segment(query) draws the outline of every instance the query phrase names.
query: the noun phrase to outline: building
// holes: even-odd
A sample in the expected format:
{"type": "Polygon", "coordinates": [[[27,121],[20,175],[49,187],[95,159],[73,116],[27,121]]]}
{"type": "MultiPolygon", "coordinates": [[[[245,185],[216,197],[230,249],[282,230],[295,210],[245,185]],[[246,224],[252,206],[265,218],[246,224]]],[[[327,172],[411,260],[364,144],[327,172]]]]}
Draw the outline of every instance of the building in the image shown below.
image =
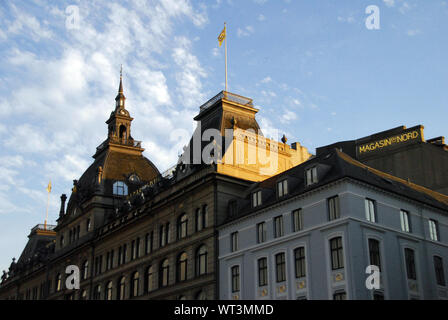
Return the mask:
{"type": "Polygon", "coordinates": [[[446,280],[448,276],[448,196],[396,177],[365,165],[339,150],[321,149],[317,156],[298,166],[260,182],[252,184],[246,191],[244,199],[236,199],[230,202],[228,219],[219,228],[219,299],[335,299],[448,299],[448,290],[446,280]],[[367,290],[366,281],[370,273],[366,273],[366,269],[370,264],[380,268],[380,287],[376,290],[367,290]]]}
{"type": "Polygon", "coordinates": [[[421,125],[410,128],[403,126],[381,132],[356,140],[340,142],[324,147],[316,149],[316,155],[318,156],[334,148],[338,148],[355,159],[369,166],[428,188],[444,194],[448,196],[448,147],[445,143],[444,137],[439,137],[427,140],[424,139],[424,127],[421,125]]]}
{"type": "Polygon", "coordinates": [[[108,133],[106,140],[100,144],[93,156],[94,161],[79,179],[74,181],[71,195],[66,207],[67,195],[61,195],[61,208],[57,225],[38,225],[31,230],[28,243],[18,261],[13,260],[8,271],[3,274],[0,289],[0,299],[213,299],[218,297],[217,266],[217,226],[227,218],[227,204],[229,200],[240,196],[252,182],[263,180],[293,167],[307,160],[312,155],[298,143],[287,145],[285,136],[281,143],[263,137],[255,117],[258,110],[254,108],[251,99],[226,92],[221,92],[202,106],[197,117],[198,127],[176,166],[162,174],[151,161],[144,157],[140,142],[131,137],[131,116],[127,111],[121,76],[114,110],[107,121],[108,133]],[[77,266],[80,271],[80,290],[67,289],[67,266],[77,266]]]}

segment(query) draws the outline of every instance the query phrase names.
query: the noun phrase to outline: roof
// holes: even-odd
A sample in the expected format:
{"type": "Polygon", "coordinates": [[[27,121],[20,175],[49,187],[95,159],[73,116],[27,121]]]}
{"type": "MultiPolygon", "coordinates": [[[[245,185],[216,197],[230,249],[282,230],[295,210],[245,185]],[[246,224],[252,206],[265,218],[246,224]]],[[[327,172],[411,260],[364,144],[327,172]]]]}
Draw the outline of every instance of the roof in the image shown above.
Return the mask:
{"type": "Polygon", "coordinates": [[[224,223],[246,216],[281,202],[316,189],[328,184],[345,178],[349,178],[366,183],[390,192],[428,205],[442,210],[448,212],[448,196],[375,169],[363,164],[337,149],[326,152],[282,173],[267,179],[261,182],[252,184],[248,190],[244,199],[234,199],[229,208],[231,212],[224,223]],[[306,186],[305,181],[306,169],[317,166],[318,182],[310,186],[306,186]],[[288,178],[288,194],[280,199],[277,198],[276,192],[277,182],[288,178]],[[262,205],[252,209],[250,196],[253,192],[258,190],[262,190],[262,205]]]}

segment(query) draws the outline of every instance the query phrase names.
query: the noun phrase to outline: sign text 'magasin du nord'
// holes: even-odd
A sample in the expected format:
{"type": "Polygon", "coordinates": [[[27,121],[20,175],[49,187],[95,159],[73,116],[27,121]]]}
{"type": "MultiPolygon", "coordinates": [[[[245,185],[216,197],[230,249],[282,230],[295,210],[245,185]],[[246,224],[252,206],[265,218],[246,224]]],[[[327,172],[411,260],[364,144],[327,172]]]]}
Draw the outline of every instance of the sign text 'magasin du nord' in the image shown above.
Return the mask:
{"type": "Polygon", "coordinates": [[[360,155],[390,146],[396,144],[402,143],[410,140],[414,140],[418,138],[421,134],[416,130],[410,132],[383,139],[375,142],[369,143],[359,146],[359,147],[358,151],[360,155]]]}

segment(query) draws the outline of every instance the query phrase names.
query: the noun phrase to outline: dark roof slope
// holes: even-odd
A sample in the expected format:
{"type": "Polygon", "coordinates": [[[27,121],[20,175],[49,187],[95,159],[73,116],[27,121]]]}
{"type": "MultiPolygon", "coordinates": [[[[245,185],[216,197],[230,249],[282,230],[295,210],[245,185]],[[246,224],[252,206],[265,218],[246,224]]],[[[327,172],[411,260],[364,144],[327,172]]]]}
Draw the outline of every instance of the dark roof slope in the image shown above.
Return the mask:
{"type": "Polygon", "coordinates": [[[253,184],[249,189],[244,199],[233,200],[229,205],[229,214],[227,219],[224,223],[237,219],[291,198],[344,178],[349,178],[363,182],[410,199],[415,200],[448,212],[448,196],[439,193],[364,165],[346,154],[336,149],[333,149],[327,153],[311,159],[282,173],[260,182],[253,184]],[[318,182],[310,186],[306,186],[305,181],[306,170],[314,166],[317,167],[318,182]],[[276,192],[277,182],[284,179],[288,179],[288,194],[280,199],[277,198],[276,192]],[[253,191],[262,190],[262,205],[252,209],[250,197],[253,191]]]}

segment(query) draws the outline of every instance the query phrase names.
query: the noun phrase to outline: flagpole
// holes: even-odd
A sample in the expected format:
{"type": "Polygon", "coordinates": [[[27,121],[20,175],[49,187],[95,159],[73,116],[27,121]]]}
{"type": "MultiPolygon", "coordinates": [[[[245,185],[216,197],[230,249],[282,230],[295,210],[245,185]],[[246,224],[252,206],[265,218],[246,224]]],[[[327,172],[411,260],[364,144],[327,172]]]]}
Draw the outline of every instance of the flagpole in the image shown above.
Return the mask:
{"type": "Polygon", "coordinates": [[[46,230],[48,218],[48,212],[49,202],[49,198],[51,190],[51,180],[50,180],[48,185],[47,188],[47,194],[48,192],[47,199],[46,214],[46,218],[44,224],[44,230],[46,230]]]}
{"type": "Polygon", "coordinates": [[[48,212],[49,200],[50,192],[48,192],[47,200],[46,213],[46,218],[44,224],[44,230],[46,230],[47,223],[48,217],[48,212]]]}
{"type": "Polygon", "coordinates": [[[227,93],[227,36],[226,23],[224,23],[225,35],[225,40],[224,38],[225,44],[225,90],[227,93]]]}

